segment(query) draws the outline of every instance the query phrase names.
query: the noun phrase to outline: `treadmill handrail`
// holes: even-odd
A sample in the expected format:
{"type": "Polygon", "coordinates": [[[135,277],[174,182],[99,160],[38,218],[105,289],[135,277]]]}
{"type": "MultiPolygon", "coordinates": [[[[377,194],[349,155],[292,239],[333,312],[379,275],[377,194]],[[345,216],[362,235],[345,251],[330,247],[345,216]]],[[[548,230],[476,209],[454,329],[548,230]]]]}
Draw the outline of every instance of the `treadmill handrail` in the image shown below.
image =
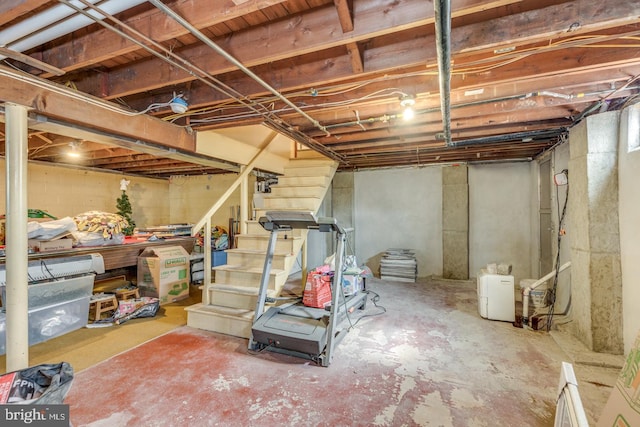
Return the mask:
{"type": "Polygon", "coordinates": [[[267,211],[264,216],[260,217],[258,221],[263,228],[268,231],[281,230],[306,229],[315,229],[321,232],[328,232],[335,231],[341,234],[345,234],[344,228],[338,225],[337,220],[332,217],[321,217],[317,218],[312,212],[300,211],[267,211]]]}

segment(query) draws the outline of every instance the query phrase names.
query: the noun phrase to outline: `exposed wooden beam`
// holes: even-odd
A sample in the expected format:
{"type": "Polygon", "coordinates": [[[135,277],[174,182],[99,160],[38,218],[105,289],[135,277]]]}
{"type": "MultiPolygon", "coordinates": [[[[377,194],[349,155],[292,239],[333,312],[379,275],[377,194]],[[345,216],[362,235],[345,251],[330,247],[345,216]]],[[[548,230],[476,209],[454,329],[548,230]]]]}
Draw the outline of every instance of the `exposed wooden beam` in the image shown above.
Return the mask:
{"type": "Polygon", "coordinates": [[[0,67],[0,98],[5,102],[10,102],[29,107],[33,112],[48,117],[57,119],[70,125],[81,124],[87,128],[135,140],[140,140],[171,148],[195,152],[195,135],[182,128],[146,115],[130,115],[124,110],[114,104],[80,95],[76,92],[68,88],[52,84],[47,81],[32,77],[27,78],[23,75],[6,67],[0,67]]]}
{"type": "Polygon", "coordinates": [[[56,76],[60,76],[65,74],[65,71],[27,55],[12,50],[4,47],[0,47],[0,54],[15,60],[31,66],[45,72],[50,73],[56,76]]]}
{"type": "Polygon", "coordinates": [[[342,29],[343,32],[346,33],[353,31],[354,27],[352,12],[353,3],[352,0],[334,0],[334,2],[342,29]]]}
{"type": "MultiPolygon", "coordinates": [[[[332,6],[316,9],[304,14],[238,33],[233,36],[214,40],[224,51],[233,52],[234,57],[248,67],[269,63],[343,45],[348,42],[364,41],[373,37],[394,33],[404,29],[417,28],[434,22],[432,5],[421,0],[408,0],[390,4],[358,0],[353,3],[356,25],[353,32],[346,34],[336,30],[335,13],[332,6]],[[267,39],[263,34],[270,34],[267,39]]],[[[129,95],[159,88],[168,84],[177,84],[195,80],[193,76],[155,58],[141,61],[121,69],[105,73],[101,77],[91,76],[73,81],[80,91],[109,99],[129,95]]],[[[213,75],[234,71],[235,67],[219,55],[213,55],[209,46],[195,45],[176,51],[184,58],[198,58],[198,66],[213,75]]],[[[518,0],[488,2],[479,0],[459,0],[452,11],[459,14],[476,9],[480,3],[487,7],[495,4],[513,3],[518,0]]],[[[42,56],[46,62],[59,66],[55,61],[42,56]]]]}
{"type": "Polygon", "coordinates": [[[50,2],[47,0],[13,0],[11,1],[4,1],[0,2],[0,25],[3,25],[33,10],[45,5],[50,2]]]}
{"type": "MultiPolygon", "coordinates": [[[[46,50],[41,53],[43,60],[59,68],[69,71],[90,66],[110,58],[127,54],[140,49],[140,47],[105,28],[101,28],[97,31],[75,37],[56,47],[46,50]]],[[[196,2],[183,2],[173,5],[179,13],[198,29],[209,27],[283,2],[286,0],[256,0],[239,5],[230,5],[229,1],[211,0],[200,0],[196,2]]],[[[156,42],[162,42],[174,39],[187,34],[187,30],[175,21],[168,19],[165,14],[156,9],[152,9],[123,22],[132,28],[145,34],[156,42]]]]}
{"type": "Polygon", "coordinates": [[[351,61],[352,69],[354,74],[359,74],[363,73],[364,69],[364,65],[361,52],[357,43],[353,42],[354,43],[347,43],[346,45],[351,61]]]}
{"type": "MultiPolygon", "coordinates": [[[[308,84],[308,75],[314,75],[316,84],[335,82],[342,79],[353,78],[353,66],[351,62],[353,55],[347,55],[328,58],[318,55],[318,59],[310,55],[307,63],[303,57],[299,59],[297,65],[299,72],[291,73],[290,66],[286,62],[281,64],[275,63],[263,68],[255,68],[256,73],[263,76],[268,80],[281,82],[280,90],[286,92],[308,84]]],[[[424,63],[435,63],[435,39],[431,36],[423,36],[401,41],[395,44],[381,46],[367,49],[363,54],[368,74],[375,72],[384,72],[388,70],[394,70],[397,65],[396,59],[401,56],[405,66],[424,67],[424,63]]],[[[211,102],[217,98],[222,99],[208,88],[203,89],[203,95],[199,96],[197,82],[190,91],[190,101],[197,105],[200,102],[211,102]]],[[[226,81],[233,87],[242,87],[245,94],[258,93],[262,92],[261,88],[243,76],[226,81]]],[[[420,92],[427,92],[438,93],[436,79],[431,79],[431,83],[420,92]]],[[[466,31],[473,35],[476,31],[487,31],[487,25],[483,23],[479,28],[473,25],[466,31]]],[[[518,36],[527,41],[531,40],[532,34],[518,33],[510,36],[518,36]]],[[[494,45],[495,41],[489,40],[484,48],[488,48],[494,45]]],[[[599,21],[595,16],[590,22],[595,26],[599,21]]],[[[469,87],[468,79],[457,79],[465,83],[469,87]]],[[[458,57],[454,57],[455,64],[461,61],[458,57]]],[[[473,40],[477,49],[483,48],[473,40]]],[[[549,11],[560,13],[562,9],[549,11]]],[[[454,76],[452,87],[456,85],[454,76]]],[[[608,19],[606,14],[602,19],[608,19]]],[[[537,16],[533,15],[531,20],[537,16]]]]}

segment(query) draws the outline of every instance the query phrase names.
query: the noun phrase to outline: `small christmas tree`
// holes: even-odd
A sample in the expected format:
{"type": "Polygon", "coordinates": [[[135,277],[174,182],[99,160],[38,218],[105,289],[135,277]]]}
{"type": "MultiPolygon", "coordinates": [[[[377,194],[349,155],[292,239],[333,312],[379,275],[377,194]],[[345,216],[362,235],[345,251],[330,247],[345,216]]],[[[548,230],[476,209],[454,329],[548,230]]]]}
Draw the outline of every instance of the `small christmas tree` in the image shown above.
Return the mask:
{"type": "Polygon", "coordinates": [[[132,209],[128,196],[126,192],[126,188],[130,181],[122,179],[120,183],[120,188],[122,192],[121,196],[117,200],[116,209],[117,207],[117,213],[127,220],[128,226],[121,231],[127,236],[132,236],[135,228],[135,223],[131,217],[132,209]]]}

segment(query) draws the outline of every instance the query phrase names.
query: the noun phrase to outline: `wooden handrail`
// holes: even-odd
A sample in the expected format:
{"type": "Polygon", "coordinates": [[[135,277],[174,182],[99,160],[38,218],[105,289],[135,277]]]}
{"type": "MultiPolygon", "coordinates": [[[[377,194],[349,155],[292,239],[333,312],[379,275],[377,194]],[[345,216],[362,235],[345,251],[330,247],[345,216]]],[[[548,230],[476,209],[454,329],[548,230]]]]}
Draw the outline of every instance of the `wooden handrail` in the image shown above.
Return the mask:
{"type": "MultiPolygon", "coordinates": [[[[209,305],[211,302],[206,286],[211,283],[211,262],[212,258],[211,251],[211,218],[249,174],[253,170],[258,159],[266,150],[270,143],[274,140],[278,133],[273,130],[263,141],[259,147],[258,152],[243,169],[237,178],[225,192],[203,216],[191,230],[191,235],[194,237],[199,230],[205,227],[203,250],[204,256],[204,273],[203,282],[204,284],[202,302],[205,305],[209,305]]],[[[241,199],[241,205],[245,202],[241,199]]]]}

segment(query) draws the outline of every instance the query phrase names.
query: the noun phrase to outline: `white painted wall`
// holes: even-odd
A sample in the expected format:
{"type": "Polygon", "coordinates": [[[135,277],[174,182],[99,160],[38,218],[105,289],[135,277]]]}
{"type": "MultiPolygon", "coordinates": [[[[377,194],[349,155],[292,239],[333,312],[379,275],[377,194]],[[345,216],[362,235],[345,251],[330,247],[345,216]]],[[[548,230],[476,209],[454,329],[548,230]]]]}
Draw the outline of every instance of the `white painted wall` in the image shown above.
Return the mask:
{"type": "Polygon", "coordinates": [[[418,277],[442,276],[442,182],[440,166],[422,168],[388,169],[356,172],[354,177],[355,201],[356,256],[359,263],[366,263],[377,275],[379,271],[379,260],[388,248],[406,248],[415,250],[418,266],[418,277]]]}
{"type": "Polygon", "coordinates": [[[620,237],[623,308],[623,326],[624,348],[625,354],[628,354],[640,329],[640,311],[637,304],[640,300],[640,201],[638,185],[640,181],[640,150],[629,152],[628,147],[629,141],[640,138],[640,109],[637,105],[623,111],[621,118],[618,171],[619,197],[619,219],[620,237]],[[631,128],[627,125],[631,116],[631,128]]]}
{"type": "Polygon", "coordinates": [[[529,220],[532,207],[531,169],[529,163],[503,163],[505,164],[469,165],[469,255],[470,277],[475,277],[478,271],[489,263],[507,263],[512,265],[512,273],[517,285],[521,279],[531,278],[531,254],[531,224],[529,220]]]}
{"type": "MultiPolygon", "coordinates": [[[[195,223],[200,220],[237,179],[239,174],[230,173],[226,174],[187,176],[173,176],[170,181],[169,196],[171,208],[171,213],[170,217],[171,223],[195,223]]],[[[232,207],[240,206],[240,185],[213,216],[211,225],[222,226],[228,230],[232,207]]],[[[248,180],[250,198],[253,194],[255,178],[252,174],[248,180]]],[[[253,215],[248,212],[249,218],[253,215]]]]}

